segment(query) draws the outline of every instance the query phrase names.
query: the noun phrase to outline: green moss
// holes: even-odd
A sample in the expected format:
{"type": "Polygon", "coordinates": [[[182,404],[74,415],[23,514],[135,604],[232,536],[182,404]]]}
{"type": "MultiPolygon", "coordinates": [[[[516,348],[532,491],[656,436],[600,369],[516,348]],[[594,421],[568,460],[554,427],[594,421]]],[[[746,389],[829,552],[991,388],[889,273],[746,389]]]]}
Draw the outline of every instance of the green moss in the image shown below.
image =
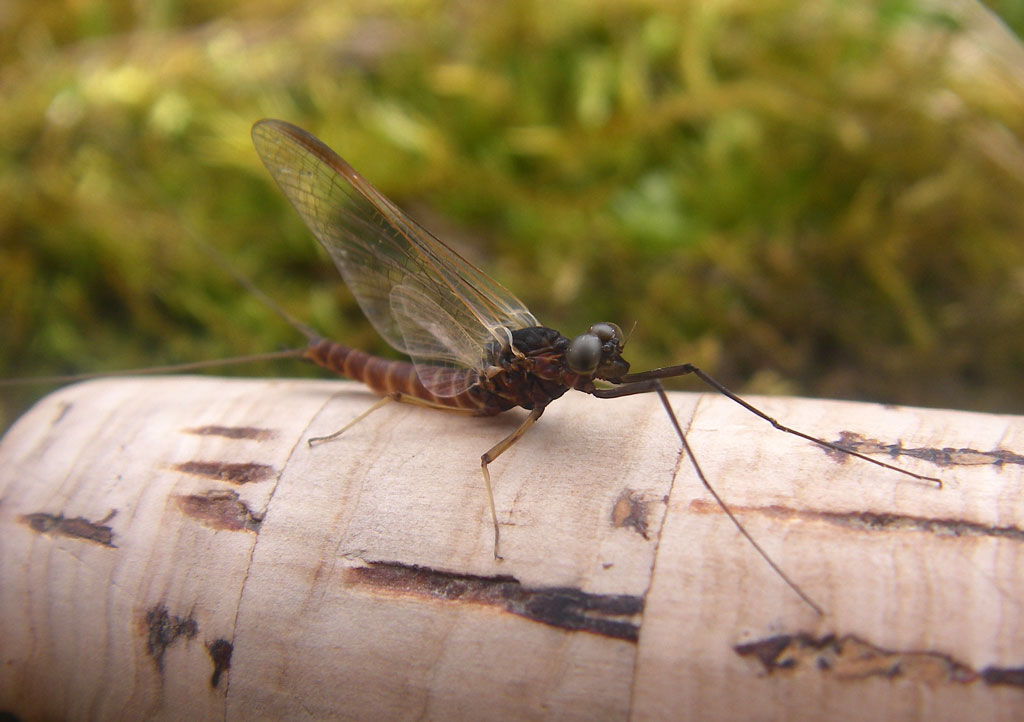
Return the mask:
{"type": "MultiPolygon", "coordinates": [[[[0,48],[4,112],[0,118],[0,375],[8,377],[123,368],[231,356],[297,345],[302,339],[250,296],[203,250],[208,244],[297,316],[339,339],[385,353],[327,260],[261,168],[247,136],[251,122],[263,116],[285,117],[323,138],[379,187],[528,302],[539,318],[572,336],[597,319],[637,326],[629,345],[634,369],[693,360],[739,388],[991,410],[1019,410],[1024,400],[1024,202],[1024,52],[1012,33],[969,1],[942,6],[919,0],[863,2],[791,0],[721,4],[628,0],[612,4],[329,3],[286,12],[274,3],[190,7],[170,1],[147,6],[90,2],[66,6],[24,3],[10,16],[0,48]]],[[[40,391],[2,389],[3,422],[40,391]]],[[[290,364],[228,370],[233,373],[310,373],[304,366],[290,364]]],[[[1024,22],[1015,3],[991,5],[1019,30],[1024,22]]]]}

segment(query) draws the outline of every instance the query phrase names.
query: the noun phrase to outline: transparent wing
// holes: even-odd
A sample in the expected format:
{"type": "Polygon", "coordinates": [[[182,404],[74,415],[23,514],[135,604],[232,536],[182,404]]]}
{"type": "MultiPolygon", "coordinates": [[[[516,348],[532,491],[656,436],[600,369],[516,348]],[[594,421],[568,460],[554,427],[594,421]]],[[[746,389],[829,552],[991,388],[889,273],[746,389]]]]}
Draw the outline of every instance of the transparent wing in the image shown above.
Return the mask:
{"type": "Polygon", "coordinates": [[[428,289],[423,289],[411,280],[394,288],[391,294],[391,304],[394,317],[402,337],[404,347],[417,349],[420,354],[443,365],[475,367],[483,354],[478,340],[444,308],[437,304],[428,289]]]}
{"type": "Polygon", "coordinates": [[[432,359],[432,363],[416,363],[416,370],[421,382],[434,393],[441,397],[454,396],[469,388],[476,379],[476,375],[468,372],[468,368],[478,368],[481,355],[479,343],[440,306],[407,282],[392,291],[392,308],[406,347],[419,349],[424,357],[432,359]]]}
{"type": "Polygon", "coordinates": [[[452,397],[467,387],[451,381],[456,375],[438,372],[437,367],[476,368],[482,363],[488,342],[508,343],[508,330],[538,325],[536,319],[514,295],[421,227],[366,181],[340,157],[315,137],[286,122],[268,119],[257,122],[252,129],[253,144],[274,179],[334,261],[365,315],[389,344],[411,357],[423,382],[435,394],[452,397]]]}

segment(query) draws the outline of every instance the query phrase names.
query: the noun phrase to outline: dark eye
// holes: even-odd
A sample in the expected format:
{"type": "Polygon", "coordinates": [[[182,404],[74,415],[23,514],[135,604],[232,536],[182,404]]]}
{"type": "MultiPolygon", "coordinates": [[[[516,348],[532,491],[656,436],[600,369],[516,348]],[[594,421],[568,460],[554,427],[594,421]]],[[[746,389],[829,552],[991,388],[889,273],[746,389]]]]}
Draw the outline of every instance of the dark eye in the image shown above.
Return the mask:
{"type": "Polygon", "coordinates": [[[615,340],[617,344],[621,342],[622,337],[622,330],[615,324],[606,322],[602,322],[591,325],[589,333],[595,335],[603,343],[610,341],[615,340]]]}
{"type": "Polygon", "coordinates": [[[572,340],[566,353],[566,362],[570,370],[575,373],[586,374],[592,373],[597,367],[601,359],[602,342],[598,335],[590,332],[576,337],[572,340]]]}

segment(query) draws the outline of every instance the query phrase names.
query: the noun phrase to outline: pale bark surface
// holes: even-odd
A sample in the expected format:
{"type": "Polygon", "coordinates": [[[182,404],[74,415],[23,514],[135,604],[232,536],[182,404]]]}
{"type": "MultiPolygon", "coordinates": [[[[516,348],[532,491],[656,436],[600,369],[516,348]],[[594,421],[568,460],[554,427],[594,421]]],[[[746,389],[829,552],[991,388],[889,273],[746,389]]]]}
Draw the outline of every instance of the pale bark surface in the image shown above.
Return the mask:
{"type": "Polygon", "coordinates": [[[554,403],[526,437],[491,466],[505,560],[493,560],[491,526],[479,468],[479,455],[517,426],[522,413],[478,420],[399,404],[387,405],[333,442],[309,448],[304,439],[333,432],[375,400],[354,383],[174,377],[93,381],[59,390],[39,403],[0,441],[0,709],[30,720],[484,719],[635,720],[716,719],[1019,719],[1024,701],[1024,418],[787,398],[750,399],[784,423],[834,441],[840,434],[902,467],[943,478],[942,490],[857,460],[835,458],[804,441],[782,434],[721,396],[672,393],[672,402],[706,474],[756,539],[827,614],[820,618],[765,565],[700,486],[655,396],[600,400],[573,393],[554,403]]]}

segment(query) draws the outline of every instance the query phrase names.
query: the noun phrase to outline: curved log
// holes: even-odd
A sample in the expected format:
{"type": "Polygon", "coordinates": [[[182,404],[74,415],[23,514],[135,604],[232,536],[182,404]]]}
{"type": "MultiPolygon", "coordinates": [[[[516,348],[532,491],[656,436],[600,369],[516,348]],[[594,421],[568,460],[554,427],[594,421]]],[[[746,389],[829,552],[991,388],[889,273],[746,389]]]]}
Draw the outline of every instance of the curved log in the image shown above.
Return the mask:
{"type": "Polygon", "coordinates": [[[333,432],[376,400],[360,386],[343,382],[168,377],[100,380],[63,388],[40,401],[0,441],[0,709],[24,719],[90,719],[496,719],[1012,719],[1024,703],[1024,418],[787,398],[750,399],[782,422],[943,479],[943,489],[833,454],[777,431],[721,396],[673,393],[670,398],[709,479],[777,563],[827,612],[820,618],[762,562],[697,482],[655,396],[604,400],[573,394],[553,404],[534,428],[491,467],[505,560],[496,562],[478,456],[520,423],[521,414],[479,420],[398,404],[386,405],[334,441],[309,448],[304,439],[333,432]]]}

